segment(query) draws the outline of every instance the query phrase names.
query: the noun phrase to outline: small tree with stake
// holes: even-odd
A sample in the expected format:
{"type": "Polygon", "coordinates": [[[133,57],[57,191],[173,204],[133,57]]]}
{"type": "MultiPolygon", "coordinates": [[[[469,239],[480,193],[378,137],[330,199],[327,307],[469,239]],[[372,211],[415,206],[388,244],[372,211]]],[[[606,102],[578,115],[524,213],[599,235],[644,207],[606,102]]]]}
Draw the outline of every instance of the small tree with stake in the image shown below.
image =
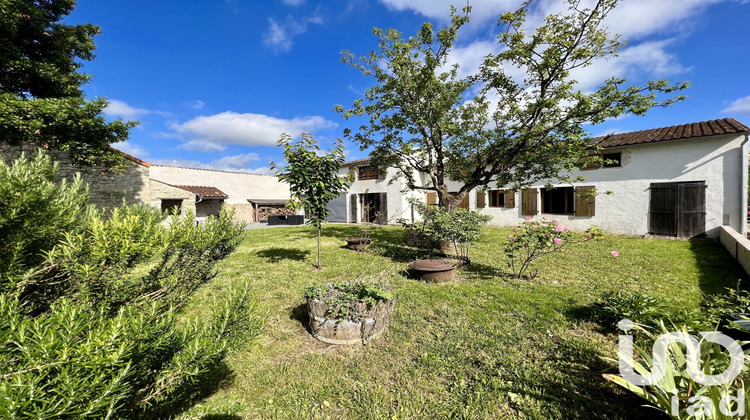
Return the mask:
{"type": "Polygon", "coordinates": [[[309,215],[308,223],[318,229],[318,251],[317,268],[321,270],[321,238],[322,224],[326,217],[331,214],[327,207],[328,203],[347,189],[350,181],[350,175],[342,177],[338,174],[341,167],[345,160],[343,152],[343,144],[339,139],[334,149],[327,153],[322,150],[312,134],[302,133],[300,140],[294,142],[291,136],[283,133],[277,145],[284,147],[283,155],[287,163],[286,167],[280,167],[271,161],[271,166],[275,171],[280,180],[289,184],[292,198],[290,205],[297,209],[304,208],[309,215]]]}

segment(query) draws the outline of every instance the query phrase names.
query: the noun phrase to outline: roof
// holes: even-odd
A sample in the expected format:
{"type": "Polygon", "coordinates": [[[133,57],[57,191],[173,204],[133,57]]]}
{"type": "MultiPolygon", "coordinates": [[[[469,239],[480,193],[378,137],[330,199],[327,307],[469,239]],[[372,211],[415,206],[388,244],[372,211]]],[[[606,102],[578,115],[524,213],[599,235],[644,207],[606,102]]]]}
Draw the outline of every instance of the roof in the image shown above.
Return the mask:
{"type": "Polygon", "coordinates": [[[362,159],[345,162],[342,165],[342,167],[359,166],[359,165],[368,164],[371,162],[372,158],[364,158],[366,159],[362,159]]]}
{"type": "Polygon", "coordinates": [[[111,150],[116,152],[122,154],[124,158],[138,164],[147,167],[153,166],[151,164],[135,157],[110,146],[111,150]]]}
{"type": "Polygon", "coordinates": [[[260,205],[284,205],[290,200],[286,199],[247,199],[248,202],[260,205]]]}
{"type": "Polygon", "coordinates": [[[214,198],[223,199],[228,198],[228,195],[223,192],[216,187],[206,186],[177,185],[171,185],[174,187],[188,191],[193,193],[202,198],[214,198]]]}
{"type": "Polygon", "coordinates": [[[750,132],[750,128],[732,118],[720,119],[645,130],[633,132],[613,134],[594,138],[592,142],[603,148],[610,148],[631,145],[645,144],[676,140],[731,134],[736,134],[750,132]]]}
{"type": "Polygon", "coordinates": [[[237,171],[221,170],[217,169],[201,168],[190,167],[174,165],[154,164],[150,166],[158,167],[174,168],[203,171],[212,172],[239,174],[252,176],[271,177],[276,177],[275,175],[259,174],[247,172],[237,171]]]}

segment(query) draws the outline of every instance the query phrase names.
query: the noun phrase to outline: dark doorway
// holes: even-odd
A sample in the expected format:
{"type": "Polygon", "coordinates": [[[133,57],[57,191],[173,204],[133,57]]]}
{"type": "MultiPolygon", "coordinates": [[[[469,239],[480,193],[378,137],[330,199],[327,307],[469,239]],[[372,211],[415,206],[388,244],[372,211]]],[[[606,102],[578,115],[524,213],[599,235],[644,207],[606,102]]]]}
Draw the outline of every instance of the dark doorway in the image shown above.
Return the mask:
{"type": "Polygon", "coordinates": [[[655,235],[685,237],[693,237],[705,235],[706,197],[706,185],[704,180],[696,182],[662,183],[652,183],[650,187],[650,225],[649,230],[651,234],[655,235]]]}
{"type": "Polygon", "coordinates": [[[366,193],[366,194],[359,194],[361,214],[360,222],[385,224],[387,220],[387,210],[386,193],[366,193]]]}

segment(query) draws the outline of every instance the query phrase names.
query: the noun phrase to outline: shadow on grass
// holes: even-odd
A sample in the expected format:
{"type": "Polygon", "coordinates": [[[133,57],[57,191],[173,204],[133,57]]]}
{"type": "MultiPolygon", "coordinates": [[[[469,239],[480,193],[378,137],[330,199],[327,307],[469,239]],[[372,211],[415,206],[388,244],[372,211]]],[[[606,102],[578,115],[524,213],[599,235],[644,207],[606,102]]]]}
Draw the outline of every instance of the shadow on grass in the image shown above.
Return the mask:
{"type": "Polygon", "coordinates": [[[744,272],[740,265],[734,260],[726,249],[719,242],[712,240],[699,240],[689,240],[689,249],[693,253],[699,273],[699,286],[701,291],[705,294],[723,293],[725,288],[736,288],[739,280],[741,289],[749,290],[748,277],[744,272]]]}
{"type": "Polygon", "coordinates": [[[302,303],[291,310],[290,314],[289,319],[299,322],[305,329],[308,333],[312,333],[309,325],[310,321],[309,317],[306,303],[302,303]]]}
{"type": "Polygon", "coordinates": [[[256,253],[259,257],[267,259],[268,262],[273,263],[277,263],[283,260],[303,261],[310,255],[310,251],[297,249],[275,247],[262,250],[256,253]]]}

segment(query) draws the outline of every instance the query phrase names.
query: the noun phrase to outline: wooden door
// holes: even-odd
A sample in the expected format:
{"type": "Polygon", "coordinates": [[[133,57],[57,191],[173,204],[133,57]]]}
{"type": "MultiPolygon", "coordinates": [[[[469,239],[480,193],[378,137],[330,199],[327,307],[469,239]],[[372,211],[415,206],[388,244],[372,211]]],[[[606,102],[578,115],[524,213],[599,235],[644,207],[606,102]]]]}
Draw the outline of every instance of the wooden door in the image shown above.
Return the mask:
{"type": "Polygon", "coordinates": [[[705,233],[705,196],[706,186],[703,180],[698,182],[664,183],[655,183],[650,186],[650,221],[649,233],[656,235],[687,237],[692,237],[701,235],[705,233]]]}

